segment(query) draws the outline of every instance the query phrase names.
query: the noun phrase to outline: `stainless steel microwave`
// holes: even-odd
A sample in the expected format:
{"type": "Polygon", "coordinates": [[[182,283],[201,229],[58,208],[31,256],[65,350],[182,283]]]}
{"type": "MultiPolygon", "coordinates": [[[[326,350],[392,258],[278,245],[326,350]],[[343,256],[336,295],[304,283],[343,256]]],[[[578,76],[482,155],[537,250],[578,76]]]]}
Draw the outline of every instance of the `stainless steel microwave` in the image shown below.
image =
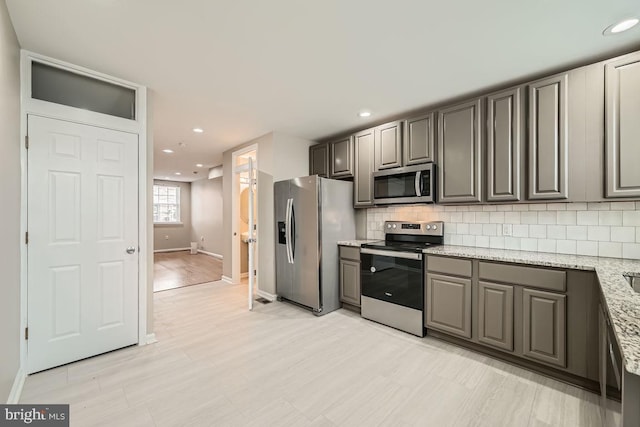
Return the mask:
{"type": "Polygon", "coordinates": [[[374,204],[380,205],[386,204],[432,203],[436,200],[435,195],[435,164],[429,163],[425,164],[384,170],[373,173],[374,187],[374,204]]]}

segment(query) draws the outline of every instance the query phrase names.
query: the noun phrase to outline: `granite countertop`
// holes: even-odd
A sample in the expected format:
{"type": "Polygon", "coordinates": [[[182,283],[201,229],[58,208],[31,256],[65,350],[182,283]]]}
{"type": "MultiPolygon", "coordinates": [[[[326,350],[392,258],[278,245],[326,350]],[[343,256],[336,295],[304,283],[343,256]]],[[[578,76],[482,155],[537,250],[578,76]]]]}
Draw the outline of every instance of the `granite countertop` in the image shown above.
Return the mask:
{"type": "Polygon", "coordinates": [[[622,355],[626,371],[636,375],[640,375],[640,294],[635,292],[624,278],[623,274],[640,274],[640,260],[631,260],[612,258],[596,257],[495,249],[443,245],[429,248],[422,251],[428,254],[506,262],[580,270],[595,271],[599,281],[609,315],[622,355]]]}
{"type": "Polygon", "coordinates": [[[357,240],[348,240],[338,241],[337,244],[341,246],[348,246],[359,247],[363,244],[374,242],[380,240],[359,240],[355,239],[357,240]]]}

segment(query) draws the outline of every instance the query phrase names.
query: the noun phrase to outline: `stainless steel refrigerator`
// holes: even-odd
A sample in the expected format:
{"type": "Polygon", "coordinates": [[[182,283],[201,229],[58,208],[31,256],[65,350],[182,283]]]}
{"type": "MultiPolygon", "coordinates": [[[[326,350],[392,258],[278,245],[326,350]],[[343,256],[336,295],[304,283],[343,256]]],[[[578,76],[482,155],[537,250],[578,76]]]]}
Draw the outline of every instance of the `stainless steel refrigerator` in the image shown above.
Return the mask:
{"type": "Polygon", "coordinates": [[[275,254],[276,266],[276,291],[279,299],[289,301],[309,309],[316,315],[323,315],[339,308],[339,266],[337,241],[355,239],[355,212],[353,206],[353,183],[322,178],[314,175],[274,183],[276,234],[275,254]]]}

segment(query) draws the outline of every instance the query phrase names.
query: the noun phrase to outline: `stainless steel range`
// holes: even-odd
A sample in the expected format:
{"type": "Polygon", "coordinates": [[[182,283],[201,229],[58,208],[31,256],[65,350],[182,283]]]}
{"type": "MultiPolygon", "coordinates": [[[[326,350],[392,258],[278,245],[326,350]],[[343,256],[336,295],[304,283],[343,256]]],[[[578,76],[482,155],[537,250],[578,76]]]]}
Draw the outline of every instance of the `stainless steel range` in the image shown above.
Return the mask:
{"type": "Polygon", "coordinates": [[[424,264],[422,250],[429,246],[443,244],[444,222],[412,222],[386,221],[385,226],[385,240],[366,244],[361,247],[361,313],[362,317],[387,325],[421,337],[424,336],[424,264]]]}

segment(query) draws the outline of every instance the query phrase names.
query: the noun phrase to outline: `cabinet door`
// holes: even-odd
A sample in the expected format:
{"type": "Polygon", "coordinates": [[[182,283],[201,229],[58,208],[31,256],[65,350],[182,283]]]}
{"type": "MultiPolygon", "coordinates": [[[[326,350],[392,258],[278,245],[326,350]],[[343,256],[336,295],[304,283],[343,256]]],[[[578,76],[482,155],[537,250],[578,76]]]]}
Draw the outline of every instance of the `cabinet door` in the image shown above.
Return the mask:
{"type": "Polygon", "coordinates": [[[406,166],[430,162],[434,162],[435,118],[435,114],[432,113],[425,116],[409,119],[404,122],[403,146],[404,164],[406,166]]]}
{"type": "Polygon", "coordinates": [[[568,148],[568,74],[566,73],[535,82],[529,85],[529,108],[528,112],[529,126],[529,180],[528,199],[568,199],[568,160],[567,156],[568,148]]]}
{"type": "Polygon", "coordinates": [[[557,366],[566,367],[566,296],[553,293],[534,290],[525,288],[523,292],[523,356],[557,366]]]}
{"type": "Polygon", "coordinates": [[[482,143],[481,120],[481,100],[479,99],[441,110],[438,114],[438,126],[437,130],[438,140],[438,197],[440,202],[479,202],[481,198],[481,147],[482,143]]]}
{"type": "Polygon", "coordinates": [[[640,197],[640,169],[638,161],[640,157],[640,54],[636,53],[605,65],[606,105],[605,121],[606,131],[605,137],[606,153],[606,197],[640,197]]]}
{"type": "Polygon", "coordinates": [[[451,276],[439,275],[428,273],[427,278],[426,304],[427,309],[426,314],[426,324],[428,328],[431,328],[466,338],[471,338],[471,279],[459,278],[451,276]]]}
{"type": "Polygon", "coordinates": [[[478,324],[478,337],[480,342],[491,346],[510,351],[513,351],[513,326],[514,322],[513,311],[514,307],[513,300],[513,286],[490,283],[480,281],[478,287],[478,308],[477,312],[478,324]]]}
{"type": "Polygon", "coordinates": [[[514,88],[487,96],[488,103],[487,110],[488,119],[487,124],[487,168],[486,172],[487,182],[487,201],[520,201],[521,174],[521,154],[522,140],[521,125],[522,104],[521,106],[521,88],[514,88]]]}
{"type": "Polygon", "coordinates": [[[354,200],[354,207],[367,207],[373,205],[373,179],[372,174],[374,166],[374,130],[370,129],[354,134],[355,157],[354,200]]]}
{"type": "Polygon", "coordinates": [[[346,138],[329,143],[330,149],[330,178],[345,178],[354,176],[353,145],[353,140],[351,136],[346,138]]]}
{"type": "Polygon", "coordinates": [[[376,129],[375,144],[375,170],[387,169],[402,166],[402,122],[398,121],[378,126],[376,129]]]}
{"type": "Polygon", "coordinates": [[[361,290],[360,283],[360,262],[348,260],[340,259],[340,300],[342,301],[359,307],[360,305],[361,290]]]}
{"type": "Polygon", "coordinates": [[[329,177],[329,148],[328,144],[318,144],[310,146],[309,151],[309,167],[310,169],[309,174],[327,178],[329,177]]]}

